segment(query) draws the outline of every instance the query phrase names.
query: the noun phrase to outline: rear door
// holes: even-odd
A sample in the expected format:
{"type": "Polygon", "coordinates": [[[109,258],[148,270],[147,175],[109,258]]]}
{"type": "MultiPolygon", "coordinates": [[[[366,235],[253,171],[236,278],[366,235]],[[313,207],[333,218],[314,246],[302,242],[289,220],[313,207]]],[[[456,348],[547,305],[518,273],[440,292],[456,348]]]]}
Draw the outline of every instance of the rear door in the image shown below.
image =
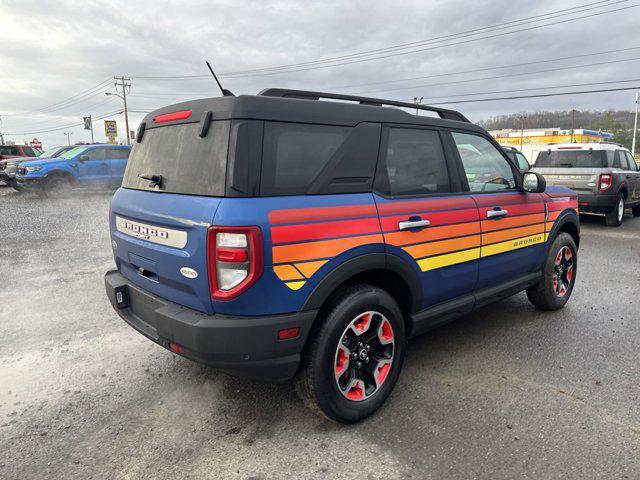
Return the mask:
{"type": "Polygon", "coordinates": [[[478,207],[481,227],[481,243],[477,291],[513,281],[540,268],[544,252],[545,232],[545,208],[542,195],[522,192],[519,188],[514,169],[502,152],[495,144],[483,135],[466,132],[451,132],[451,138],[465,174],[469,189],[478,207]]]}
{"type": "Polygon", "coordinates": [[[627,181],[629,193],[628,196],[628,202],[637,202],[640,198],[640,172],[638,172],[638,167],[632,155],[626,151],[621,151],[620,154],[624,156],[625,160],[623,164],[625,171],[625,176],[627,181]]]}
{"type": "Polygon", "coordinates": [[[96,147],[82,152],[77,162],[78,174],[78,180],[90,186],[97,186],[108,182],[110,175],[110,168],[107,156],[108,147],[96,147]]]}
{"type": "Polygon", "coordinates": [[[470,296],[476,285],[478,277],[478,259],[480,255],[480,224],[476,205],[471,195],[463,192],[457,170],[446,154],[441,132],[436,129],[387,126],[383,130],[374,194],[382,228],[387,252],[408,262],[416,271],[421,281],[425,308],[454,299],[470,296]]]}
{"type": "Polygon", "coordinates": [[[107,153],[109,164],[109,172],[110,174],[109,183],[115,186],[120,186],[126,167],[130,151],[128,148],[114,148],[109,149],[107,153]]]}

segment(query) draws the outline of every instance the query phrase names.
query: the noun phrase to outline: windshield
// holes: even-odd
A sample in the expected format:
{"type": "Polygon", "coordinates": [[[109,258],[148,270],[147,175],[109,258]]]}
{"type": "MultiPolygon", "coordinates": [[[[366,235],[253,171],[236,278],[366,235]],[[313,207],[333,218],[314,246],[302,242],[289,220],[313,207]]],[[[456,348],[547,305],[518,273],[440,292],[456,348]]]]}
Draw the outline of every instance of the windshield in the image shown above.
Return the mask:
{"type": "Polygon", "coordinates": [[[535,165],[537,167],[567,168],[603,168],[603,151],[599,150],[557,150],[555,151],[541,151],[538,155],[535,165]]]}
{"type": "Polygon", "coordinates": [[[43,158],[49,158],[54,157],[56,153],[60,150],[61,147],[52,147],[37,155],[43,158]]]}
{"type": "Polygon", "coordinates": [[[87,147],[77,147],[65,152],[58,157],[67,160],[71,159],[78,155],[87,150],[87,147]]]}
{"type": "Polygon", "coordinates": [[[130,156],[125,173],[122,186],[126,188],[208,196],[223,196],[225,191],[226,170],[230,125],[230,121],[213,121],[205,139],[199,136],[200,123],[180,124],[150,129],[145,132],[141,143],[135,143],[130,156]],[[162,176],[161,187],[156,186],[148,179],[154,176],[162,176]],[[147,179],[139,177],[143,174],[147,179]]]}

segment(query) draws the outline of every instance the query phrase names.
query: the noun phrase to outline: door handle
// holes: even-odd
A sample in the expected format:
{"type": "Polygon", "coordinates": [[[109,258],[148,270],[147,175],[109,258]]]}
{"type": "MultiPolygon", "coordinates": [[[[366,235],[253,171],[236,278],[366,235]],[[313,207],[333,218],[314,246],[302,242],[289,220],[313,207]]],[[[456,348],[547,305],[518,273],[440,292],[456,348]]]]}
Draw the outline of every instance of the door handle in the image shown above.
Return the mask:
{"type": "Polygon", "coordinates": [[[486,214],[487,218],[500,218],[506,216],[508,213],[508,211],[504,209],[496,208],[497,209],[489,210],[486,214]]]}
{"type": "Polygon", "coordinates": [[[626,178],[629,179],[631,178],[631,175],[626,175],[626,178]]]}
{"type": "Polygon", "coordinates": [[[408,220],[410,221],[399,221],[398,226],[399,230],[405,230],[425,227],[430,225],[430,221],[428,220],[418,220],[412,221],[408,220]]]}

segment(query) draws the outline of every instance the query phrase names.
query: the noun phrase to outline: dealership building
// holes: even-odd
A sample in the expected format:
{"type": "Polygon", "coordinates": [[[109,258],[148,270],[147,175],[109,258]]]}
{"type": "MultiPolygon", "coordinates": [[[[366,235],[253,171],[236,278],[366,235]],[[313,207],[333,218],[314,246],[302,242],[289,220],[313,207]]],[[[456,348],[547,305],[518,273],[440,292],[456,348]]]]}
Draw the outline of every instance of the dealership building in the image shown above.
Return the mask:
{"type": "Polygon", "coordinates": [[[534,163],[539,152],[545,150],[545,146],[550,144],[567,143],[599,143],[612,141],[614,135],[611,133],[584,129],[566,130],[562,130],[558,128],[547,128],[543,129],[534,129],[516,130],[512,129],[496,130],[489,132],[496,140],[500,145],[514,147],[523,153],[530,163],[534,163]]]}

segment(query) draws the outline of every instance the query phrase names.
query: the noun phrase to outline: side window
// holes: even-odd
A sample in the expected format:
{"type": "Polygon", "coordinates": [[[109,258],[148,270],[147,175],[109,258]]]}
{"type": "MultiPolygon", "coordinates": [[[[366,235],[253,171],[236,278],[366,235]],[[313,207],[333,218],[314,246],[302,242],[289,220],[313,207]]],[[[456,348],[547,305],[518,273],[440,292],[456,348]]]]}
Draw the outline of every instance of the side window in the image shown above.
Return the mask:
{"type": "Polygon", "coordinates": [[[515,156],[516,156],[517,164],[520,169],[525,170],[530,168],[530,166],[525,156],[521,153],[516,153],[515,156]]]}
{"type": "Polygon", "coordinates": [[[414,195],[423,195],[439,193],[447,193],[451,191],[449,176],[444,153],[438,131],[420,129],[390,128],[388,132],[388,138],[384,161],[380,166],[376,181],[376,189],[391,196],[414,195]]]}
{"type": "Polygon", "coordinates": [[[105,160],[107,157],[107,149],[105,148],[95,148],[84,154],[90,157],[87,159],[91,161],[100,160],[105,160]]]}
{"type": "Polygon", "coordinates": [[[273,122],[265,122],[264,133],[263,156],[261,174],[261,195],[297,195],[306,194],[310,186],[345,140],[351,129],[347,127],[320,125],[273,122]]]}
{"type": "Polygon", "coordinates": [[[611,168],[615,168],[619,169],[623,168],[622,163],[623,162],[621,152],[621,151],[616,149],[614,157],[612,165],[611,163],[611,168]]]}
{"type": "Polygon", "coordinates": [[[634,158],[633,157],[629,152],[625,152],[625,156],[626,155],[629,167],[628,169],[632,171],[637,171],[638,169],[637,163],[636,163],[634,158]]]}
{"type": "Polygon", "coordinates": [[[33,149],[30,147],[25,146],[23,149],[26,156],[31,157],[35,157],[36,155],[33,149]]]}
{"type": "Polygon", "coordinates": [[[460,155],[464,168],[471,192],[496,191],[516,188],[516,183],[512,169],[507,161],[491,142],[481,136],[467,133],[452,132],[453,139],[460,155]]]}
{"type": "Polygon", "coordinates": [[[111,148],[106,150],[106,158],[109,159],[120,159],[127,158],[127,153],[129,152],[124,149],[111,148]]]}

